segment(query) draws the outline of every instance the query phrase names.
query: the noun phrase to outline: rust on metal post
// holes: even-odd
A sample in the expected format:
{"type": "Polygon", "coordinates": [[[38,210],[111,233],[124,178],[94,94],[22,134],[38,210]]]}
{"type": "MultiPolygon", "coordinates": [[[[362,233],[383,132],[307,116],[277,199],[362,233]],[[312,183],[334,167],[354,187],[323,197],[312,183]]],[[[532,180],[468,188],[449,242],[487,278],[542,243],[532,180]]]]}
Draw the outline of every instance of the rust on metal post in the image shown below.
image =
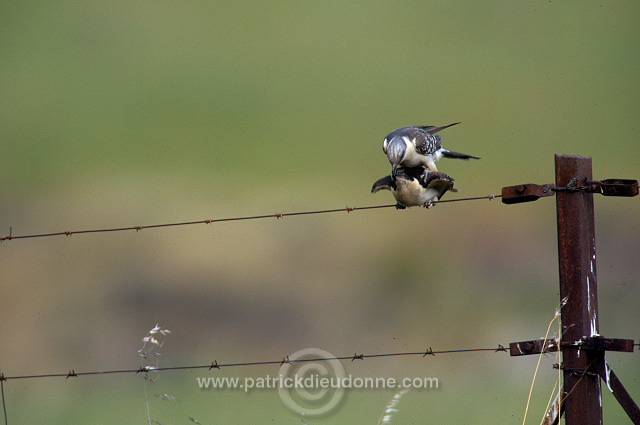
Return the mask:
{"type": "Polygon", "coordinates": [[[558,351],[558,347],[576,347],[582,350],[613,351],[622,352],[634,352],[634,340],[624,339],[607,338],[602,336],[596,336],[594,337],[585,337],[578,341],[562,341],[559,345],[557,339],[542,339],[510,343],[510,356],[518,356],[554,352],[558,351]]]}
{"type": "Polygon", "coordinates": [[[532,183],[503,187],[501,197],[503,203],[508,204],[514,204],[534,201],[542,197],[552,196],[557,192],[567,191],[569,192],[584,191],[592,193],[598,193],[606,196],[629,197],[637,196],[639,193],[638,181],[629,179],[608,179],[600,181],[573,178],[563,186],[548,184],[541,185],[532,183]]]}
{"type": "Polygon", "coordinates": [[[515,342],[510,344],[510,355],[515,356],[546,353],[561,350],[563,361],[558,367],[563,371],[564,383],[559,402],[560,412],[554,401],[554,407],[547,412],[544,424],[556,424],[564,411],[567,425],[602,425],[601,384],[599,377],[603,379],[634,423],[640,425],[640,410],[617,377],[605,362],[605,351],[633,352],[634,340],[607,338],[599,335],[593,193],[606,196],[631,197],[639,195],[638,180],[620,179],[592,180],[591,157],[556,155],[555,160],[556,184],[524,184],[502,188],[502,202],[506,204],[529,202],[556,194],[559,269],[560,287],[562,334],[560,342],[554,339],[515,342]]]}
{"type": "Polygon", "coordinates": [[[608,179],[600,181],[588,181],[586,190],[595,193],[599,193],[605,196],[611,196],[630,197],[637,196],[639,192],[638,184],[637,180],[625,179],[608,179]]]}
{"type": "Polygon", "coordinates": [[[513,204],[534,201],[542,197],[550,196],[554,196],[553,185],[545,184],[547,185],[529,184],[522,184],[513,186],[503,187],[501,197],[503,203],[508,204],[513,204]]]}
{"type": "Polygon", "coordinates": [[[558,351],[558,345],[556,339],[537,339],[539,340],[526,341],[510,343],[510,356],[518,356],[536,354],[554,352],[558,351]]]}
{"type": "Polygon", "coordinates": [[[602,336],[596,336],[594,337],[587,337],[582,339],[580,346],[581,350],[595,350],[606,351],[629,352],[634,352],[634,340],[626,339],[607,338],[602,336]]]}
{"type": "MultiPolygon", "coordinates": [[[[562,310],[562,340],[578,341],[585,337],[598,336],[598,312],[595,235],[593,194],[583,190],[563,190],[556,193],[560,289],[560,299],[568,299],[562,310]]],[[[578,346],[566,346],[561,347],[563,362],[565,421],[567,425],[602,425],[601,390],[599,376],[593,373],[592,366],[604,360],[604,351],[580,350],[578,346]]],[[[590,157],[562,155],[555,155],[556,187],[560,188],[585,185],[592,180],[592,162],[590,157]]]]}

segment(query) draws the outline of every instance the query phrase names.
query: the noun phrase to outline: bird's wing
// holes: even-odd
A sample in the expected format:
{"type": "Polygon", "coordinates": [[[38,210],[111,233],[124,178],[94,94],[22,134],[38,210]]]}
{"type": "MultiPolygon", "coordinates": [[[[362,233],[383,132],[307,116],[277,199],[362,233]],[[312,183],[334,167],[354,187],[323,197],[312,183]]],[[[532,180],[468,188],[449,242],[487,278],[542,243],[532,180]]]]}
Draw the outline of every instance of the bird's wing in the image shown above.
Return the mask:
{"type": "Polygon", "coordinates": [[[373,185],[370,193],[374,193],[380,190],[387,189],[385,190],[390,190],[395,189],[395,183],[393,179],[390,175],[388,175],[376,181],[373,185]]]}
{"type": "Polygon", "coordinates": [[[430,171],[425,169],[423,173],[421,174],[420,178],[421,184],[427,187],[432,184],[435,184],[439,182],[445,182],[453,184],[455,181],[453,178],[442,172],[436,171],[430,171]]]}
{"type": "Polygon", "coordinates": [[[433,126],[429,125],[419,126],[408,126],[399,128],[389,133],[385,138],[383,142],[383,151],[387,154],[387,149],[390,142],[395,138],[405,138],[409,141],[414,144],[417,152],[422,155],[430,155],[441,149],[441,137],[435,134],[435,133],[452,126],[459,124],[460,122],[442,126],[433,126]]]}
{"type": "Polygon", "coordinates": [[[415,146],[417,152],[422,155],[429,155],[433,154],[438,151],[441,147],[441,140],[440,136],[431,134],[425,131],[421,131],[417,129],[410,138],[415,146]]]}
{"type": "Polygon", "coordinates": [[[458,191],[453,188],[455,180],[443,172],[435,172],[427,170],[426,169],[419,180],[422,186],[428,189],[434,189],[439,193],[438,198],[439,200],[448,190],[454,191],[458,191]]]}

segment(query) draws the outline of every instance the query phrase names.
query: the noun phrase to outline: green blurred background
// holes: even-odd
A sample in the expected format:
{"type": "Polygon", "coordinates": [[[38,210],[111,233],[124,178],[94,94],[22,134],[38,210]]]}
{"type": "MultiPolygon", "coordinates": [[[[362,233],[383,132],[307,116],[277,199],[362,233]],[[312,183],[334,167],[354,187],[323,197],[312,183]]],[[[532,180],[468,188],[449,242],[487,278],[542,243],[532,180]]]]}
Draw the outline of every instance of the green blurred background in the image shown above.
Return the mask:
{"type": "MultiPolygon", "coordinates": [[[[391,170],[380,144],[387,132],[404,125],[463,123],[442,133],[446,148],[484,157],[480,162],[442,160],[438,167],[455,178],[459,193],[446,198],[499,194],[502,185],[554,182],[553,153],[593,156],[594,178],[639,178],[640,150],[637,137],[640,114],[640,6],[634,1],[403,1],[284,1],[264,2],[72,1],[38,2],[5,0],[0,7],[0,235],[29,234],[394,203],[390,193],[369,194],[371,183],[391,170]]],[[[147,331],[157,323],[172,331],[161,350],[160,366],[276,360],[305,347],[317,347],[338,355],[484,347],[542,337],[559,301],[558,294],[554,199],[507,207],[498,201],[476,201],[401,211],[386,209],[115,233],[7,241],[0,244],[0,263],[3,307],[0,316],[0,370],[7,376],[137,368],[143,363],[136,354],[147,331]]],[[[392,423],[521,423],[536,358],[510,358],[505,352],[377,359],[343,363],[353,376],[438,377],[441,388],[404,395],[392,423]]],[[[395,390],[351,391],[339,410],[324,419],[299,418],[284,407],[275,392],[199,391],[194,378],[211,372],[162,372],[148,394],[172,394],[177,402],[148,396],[153,418],[161,423],[202,423],[375,424],[395,390]]],[[[147,421],[143,380],[140,374],[5,381],[5,396],[10,424],[142,423],[147,421]]],[[[596,204],[601,334],[638,340],[639,199],[597,197],[596,204]]],[[[640,401],[639,354],[611,353],[608,360],[636,399],[640,401]]],[[[544,357],[529,416],[537,424],[553,386],[555,357],[544,357]]],[[[277,375],[277,366],[219,370],[220,377],[277,375]]],[[[605,423],[631,423],[605,389],[605,423]]]]}

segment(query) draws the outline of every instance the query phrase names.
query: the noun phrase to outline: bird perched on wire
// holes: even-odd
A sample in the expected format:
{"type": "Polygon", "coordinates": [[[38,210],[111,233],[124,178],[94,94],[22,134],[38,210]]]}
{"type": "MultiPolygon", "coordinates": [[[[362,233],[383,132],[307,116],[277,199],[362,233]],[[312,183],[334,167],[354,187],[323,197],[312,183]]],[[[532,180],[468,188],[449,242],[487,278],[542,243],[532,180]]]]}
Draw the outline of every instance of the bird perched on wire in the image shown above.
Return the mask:
{"type": "Polygon", "coordinates": [[[376,181],[372,187],[371,192],[374,193],[384,189],[391,191],[397,202],[396,209],[403,209],[414,206],[424,206],[428,208],[432,206],[434,201],[438,201],[447,191],[458,192],[453,187],[454,183],[454,179],[444,173],[436,171],[431,171],[420,166],[416,167],[397,168],[395,177],[388,175],[376,181]]]}
{"type": "Polygon", "coordinates": [[[401,127],[389,133],[385,138],[383,142],[383,150],[392,166],[392,177],[396,175],[396,170],[400,167],[410,167],[425,166],[431,171],[438,171],[434,163],[442,157],[461,159],[480,159],[479,157],[467,154],[447,150],[441,147],[441,137],[435,133],[452,126],[459,124],[459,122],[443,126],[413,126],[401,127]]]}

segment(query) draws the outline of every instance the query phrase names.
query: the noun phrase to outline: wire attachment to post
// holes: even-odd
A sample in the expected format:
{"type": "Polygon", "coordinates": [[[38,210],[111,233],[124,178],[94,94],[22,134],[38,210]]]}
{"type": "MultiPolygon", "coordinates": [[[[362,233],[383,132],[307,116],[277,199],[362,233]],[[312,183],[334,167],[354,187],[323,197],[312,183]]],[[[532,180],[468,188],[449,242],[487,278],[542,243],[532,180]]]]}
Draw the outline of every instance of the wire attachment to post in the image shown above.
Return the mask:
{"type": "Polygon", "coordinates": [[[502,189],[502,202],[506,204],[513,204],[534,201],[542,197],[553,196],[555,191],[553,191],[554,185],[548,184],[543,185],[533,184],[522,184],[520,185],[504,187],[502,189]]]}
{"type": "Polygon", "coordinates": [[[604,196],[612,196],[631,197],[639,195],[638,181],[630,179],[606,179],[601,181],[591,180],[584,180],[580,185],[577,178],[572,178],[566,186],[561,187],[551,184],[540,185],[531,183],[504,187],[502,189],[502,202],[506,204],[514,204],[534,201],[542,197],[552,196],[557,192],[571,192],[584,191],[590,193],[598,193],[604,196]]]}
{"type": "Polygon", "coordinates": [[[606,179],[601,181],[587,181],[587,192],[599,193],[605,196],[612,196],[631,197],[639,195],[638,181],[629,179],[606,179]]]}

